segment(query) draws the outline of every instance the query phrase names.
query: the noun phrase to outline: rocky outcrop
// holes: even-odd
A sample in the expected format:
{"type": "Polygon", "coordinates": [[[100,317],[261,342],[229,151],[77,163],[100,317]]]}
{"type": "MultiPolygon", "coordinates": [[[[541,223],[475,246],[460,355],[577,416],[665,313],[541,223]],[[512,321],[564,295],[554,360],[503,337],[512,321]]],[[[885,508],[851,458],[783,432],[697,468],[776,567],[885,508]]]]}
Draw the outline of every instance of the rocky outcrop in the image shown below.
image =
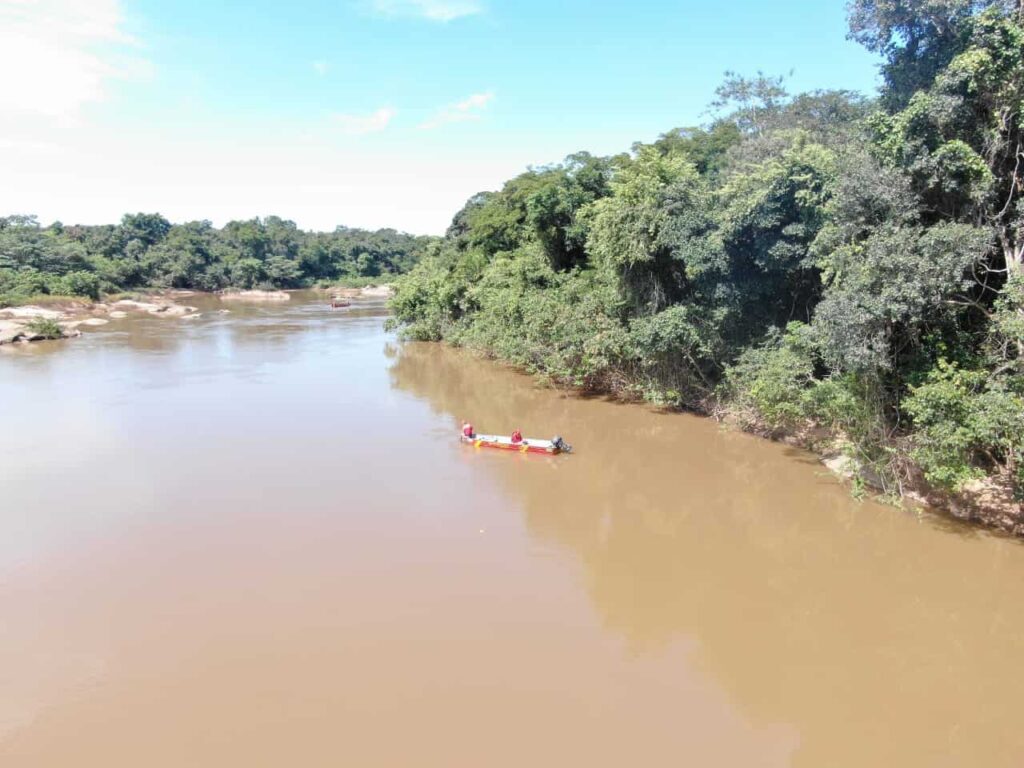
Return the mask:
{"type": "Polygon", "coordinates": [[[15,307],[0,310],[0,315],[13,319],[30,320],[37,318],[55,320],[59,320],[67,316],[64,312],[54,309],[49,309],[32,305],[27,306],[15,307]]]}
{"type": "Polygon", "coordinates": [[[24,332],[24,324],[22,323],[9,320],[0,320],[0,345],[12,343],[19,340],[22,336],[24,332]]]}
{"type": "Polygon", "coordinates": [[[111,304],[99,302],[94,304],[81,301],[70,301],[46,307],[32,305],[0,309],[0,344],[41,340],[48,337],[32,332],[29,326],[35,320],[48,320],[58,322],[66,338],[82,335],[78,326],[103,326],[112,320],[126,318],[130,312],[141,312],[160,317],[190,318],[199,316],[196,308],[179,304],[162,296],[145,296],[143,300],[123,299],[111,304]]]}
{"type": "Polygon", "coordinates": [[[361,288],[336,287],[324,289],[330,294],[333,299],[383,298],[390,298],[394,292],[392,285],[372,285],[361,288]]]}
{"type": "MultiPolygon", "coordinates": [[[[12,344],[18,342],[26,343],[36,341],[51,340],[50,336],[43,335],[33,331],[27,323],[33,318],[29,318],[29,321],[0,319],[0,345],[12,344]]],[[[63,338],[77,337],[82,333],[71,325],[62,325],[63,338]]]]}
{"type": "Polygon", "coordinates": [[[159,300],[151,301],[122,300],[115,302],[112,306],[121,310],[132,310],[144,312],[153,315],[168,317],[182,317],[196,312],[196,308],[177,304],[173,302],[159,300]]]}
{"type": "Polygon", "coordinates": [[[288,301],[292,297],[287,292],[281,291],[253,290],[245,290],[241,291],[230,291],[220,294],[221,301],[288,301]]]}

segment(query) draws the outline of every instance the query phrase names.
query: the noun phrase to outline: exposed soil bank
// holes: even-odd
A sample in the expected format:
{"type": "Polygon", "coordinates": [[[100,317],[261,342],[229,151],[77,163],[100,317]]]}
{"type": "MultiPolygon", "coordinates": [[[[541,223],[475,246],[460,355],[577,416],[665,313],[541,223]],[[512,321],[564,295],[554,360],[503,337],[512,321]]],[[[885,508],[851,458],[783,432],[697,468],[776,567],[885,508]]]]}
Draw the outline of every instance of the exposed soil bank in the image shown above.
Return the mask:
{"type": "MultiPolygon", "coordinates": [[[[1014,498],[1012,485],[1008,477],[991,476],[970,483],[958,492],[950,492],[931,487],[915,468],[911,468],[904,482],[899,503],[912,506],[925,507],[961,520],[1024,538],[1024,504],[1014,498]]],[[[772,440],[786,443],[814,453],[830,471],[847,481],[861,484],[881,497],[885,492],[880,479],[851,456],[843,452],[842,442],[822,431],[811,430],[798,434],[769,435],[755,429],[743,429],[748,433],[772,440]]]]}

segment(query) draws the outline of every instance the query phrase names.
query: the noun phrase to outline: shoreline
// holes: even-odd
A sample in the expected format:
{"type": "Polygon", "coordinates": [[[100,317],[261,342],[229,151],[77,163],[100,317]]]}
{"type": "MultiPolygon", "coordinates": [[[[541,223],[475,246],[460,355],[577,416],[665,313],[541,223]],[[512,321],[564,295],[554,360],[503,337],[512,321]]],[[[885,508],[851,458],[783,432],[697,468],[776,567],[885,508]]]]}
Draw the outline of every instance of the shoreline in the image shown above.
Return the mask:
{"type": "Polygon", "coordinates": [[[1000,478],[989,476],[971,482],[958,492],[947,491],[931,487],[915,472],[902,489],[902,495],[888,494],[868,471],[863,470],[857,460],[839,448],[840,438],[829,434],[823,442],[796,432],[788,432],[774,436],[705,414],[696,414],[708,418],[713,418],[733,428],[758,438],[795,447],[808,452],[817,457],[818,461],[843,482],[851,485],[851,491],[855,492],[858,483],[872,499],[909,511],[916,508],[988,531],[1009,535],[1024,540],[1024,504],[1015,500],[1008,482],[1000,482],[1000,478]]]}
{"type": "MultiPolygon", "coordinates": [[[[745,424],[716,408],[701,410],[660,407],[663,413],[684,413],[718,422],[721,428],[737,431],[755,438],[800,449],[810,454],[858,498],[865,496],[904,511],[912,511],[916,507],[936,516],[968,525],[976,529],[1024,540],[1024,503],[1015,500],[1008,484],[990,476],[970,483],[957,493],[930,487],[917,473],[901,487],[902,495],[889,494],[855,458],[841,449],[842,437],[811,423],[803,430],[769,432],[753,424],[745,424]]],[[[586,395],[584,389],[506,362],[484,350],[454,346],[443,340],[428,343],[442,344],[466,351],[490,362],[502,365],[528,376],[536,382],[569,394],[586,395]]],[[[658,406],[645,400],[609,390],[589,392],[626,405],[658,406]]]]}
{"type": "Polygon", "coordinates": [[[196,308],[182,304],[177,301],[194,292],[177,292],[129,294],[138,298],[119,298],[122,294],[116,294],[99,301],[91,302],[86,299],[73,299],[39,302],[0,309],[0,345],[11,344],[22,344],[45,340],[61,340],[81,336],[80,326],[103,326],[113,320],[126,318],[131,313],[147,314],[155,316],[185,318],[201,316],[196,308]],[[63,333],[63,337],[47,337],[32,333],[31,324],[38,320],[51,321],[57,324],[63,333]]]}
{"type": "MultiPolygon", "coordinates": [[[[920,477],[909,477],[899,496],[889,495],[853,457],[843,451],[841,437],[811,424],[804,429],[772,432],[730,417],[722,411],[712,408],[704,411],[672,409],[668,412],[683,412],[714,420],[725,427],[762,439],[806,450],[856,495],[865,495],[903,509],[915,507],[983,529],[1024,539],[1024,505],[1014,499],[1008,485],[991,476],[969,484],[959,492],[948,492],[929,487],[920,477]]],[[[203,313],[183,302],[191,296],[215,297],[226,303],[290,301],[292,291],[232,290],[215,293],[196,291],[172,290],[113,295],[96,302],[71,298],[50,302],[45,306],[30,304],[0,309],[0,345],[26,344],[44,340],[61,340],[33,333],[29,325],[36,319],[51,320],[60,325],[66,339],[81,336],[81,327],[101,326],[137,314],[185,320],[201,317],[203,313]]],[[[330,299],[378,299],[391,297],[393,289],[388,285],[353,288],[340,286],[297,289],[321,294],[330,299]]],[[[509,364],[482,350],[466,349],[479,357],[520,371],[536,381],[568,393],[583,394],[583,389],[509,364]]],[[[649,404],[637,398],[609,391],[596,393],[625,404],[649,404]]]]}
{"type": "Polygon", "coordinates": [[[92,327],[106,325],[112,320],[123,319],[134,313],[166,318],[193,319],[203,316],[199,309],[182,302],[191,296],[213,297],[227,303],[290,301],[292,292],[312,291],[340,299],[366,299],[389,298],[394,290],[389,284],[364,286],[360,288],[339,287],[318,287],[284,290],[258,290],[228,289],[217,292],[181,290],[140,291],[106,296],[96,301],[78,297],[37,297],[30,303],[0,308],[0,346],[71,339],[81,335],[80,326],[92,327]],[[32,322],[39,320],[54,321],[64,333],[59,337],[41,335],[31,329],[32,322]]]}

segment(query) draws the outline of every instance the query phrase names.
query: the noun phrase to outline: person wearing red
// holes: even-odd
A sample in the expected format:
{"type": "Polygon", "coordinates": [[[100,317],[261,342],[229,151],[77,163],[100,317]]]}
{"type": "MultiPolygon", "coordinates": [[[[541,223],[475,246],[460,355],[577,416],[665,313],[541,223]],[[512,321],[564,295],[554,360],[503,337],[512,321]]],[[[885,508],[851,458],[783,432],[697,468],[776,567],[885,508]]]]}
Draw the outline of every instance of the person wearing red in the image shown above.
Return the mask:
{"type": "Polygon", "coordinates": [[[462,433],[465,438],[471,439],[475,437],[475,431],[473,425],[468,422],[464,422],[462,429],[462,433]]]}
{"type": "Polygon", "coordinates": [[[519,444],[523,442],[523,438],[520,430],[516,429],[512,434],[511,439],[513,444],[519,444]]]}

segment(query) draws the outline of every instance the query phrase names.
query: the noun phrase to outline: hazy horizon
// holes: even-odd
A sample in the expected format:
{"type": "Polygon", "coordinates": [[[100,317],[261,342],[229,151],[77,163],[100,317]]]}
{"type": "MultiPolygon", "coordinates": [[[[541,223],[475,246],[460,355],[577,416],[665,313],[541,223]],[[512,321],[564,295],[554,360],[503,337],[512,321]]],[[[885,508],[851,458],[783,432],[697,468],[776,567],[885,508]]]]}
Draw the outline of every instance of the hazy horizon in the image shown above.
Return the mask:
{"type": "Polygon", "coordinates": [[[0,214],[36,214],[41,222],[112,224],[131,211],[158,212],[174,222],[208,219],[219,227],[229,220],[278,215],[307,230],[330,231],[337,225],[440,235],[467,198],[527,169],[560,161],[572,152],[616,153],[674,128],[708,121],[707,107],[726,70],[788,74],[791,91],[841,87],[871,93],[876,83],[876,58],[847,40],[844,3],[797,2],[778,8],[747,0],[713,8],[704,3],[639,0],[625,13],[598,13],[579,0],[558,4],[465,0],[304,0],[287,9],[270,3],[176,3],[173,10],[154,0],[0,0],[0,66],[19,74],[0,105],[0,162],[6,182],[0,189],[0,214]]]}

